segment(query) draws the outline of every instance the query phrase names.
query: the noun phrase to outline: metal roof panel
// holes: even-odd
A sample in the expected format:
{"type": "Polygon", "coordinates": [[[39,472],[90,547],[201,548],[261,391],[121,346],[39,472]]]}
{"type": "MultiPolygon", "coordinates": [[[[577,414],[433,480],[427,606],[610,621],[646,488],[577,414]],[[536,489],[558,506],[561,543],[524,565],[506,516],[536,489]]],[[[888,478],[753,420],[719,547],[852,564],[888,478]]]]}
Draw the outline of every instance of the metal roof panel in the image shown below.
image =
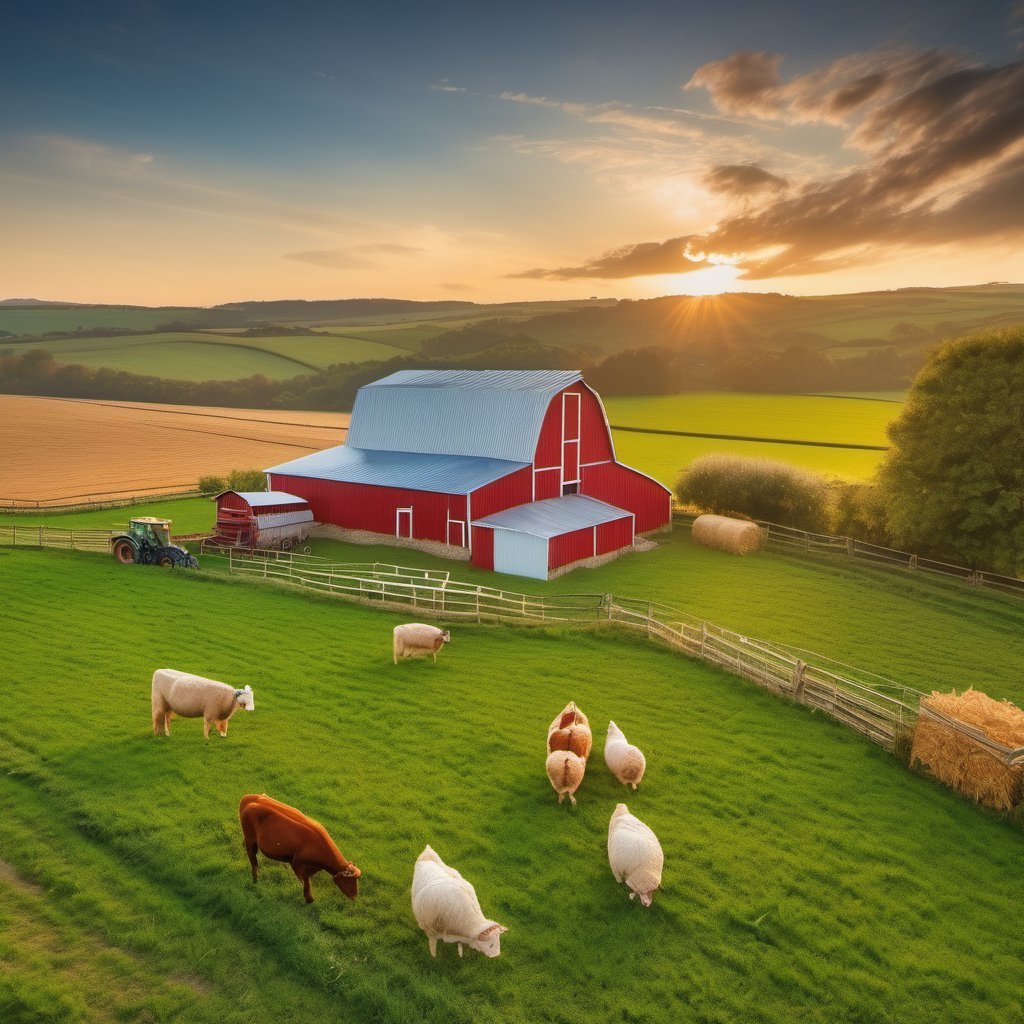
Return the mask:
{"type": "Polygon", "coordinates": [[[531,463],[550,398],[582,378],[578,371],[554,370],[523,371],[473,370],[403,370],[358,389],[346,442],[352,447],[382,451],[481,457],[531,463]]]}
{"type": "Polygon", "coordinates": [[[490,458],[455,455],[434,455],[401,451],[380,451],[361,449],[347,444],[296,459],[264,471],[269,473],[353,483],[446,493],[466,494],[486,484],[529,466],[529,463],[490,458]]]}
{"type": "Polygon", "coordinates": [[[577,530],[596,526],[630,516],[630,512],[590,497],[576,494],[542,500],[513,507],[474,521],[473,525],[512,530],[544,538],[550,538],[577,530]]]}
{"type": "Polygon", "coordinates": [[[247,502],[253,508],[263,507],[271,505],[292,504],[307,504],[306,499],[284,492],[276,491],[247,492],[226,490],[215,496],[219,499],[223,494],[234,493],[247,502]]]}

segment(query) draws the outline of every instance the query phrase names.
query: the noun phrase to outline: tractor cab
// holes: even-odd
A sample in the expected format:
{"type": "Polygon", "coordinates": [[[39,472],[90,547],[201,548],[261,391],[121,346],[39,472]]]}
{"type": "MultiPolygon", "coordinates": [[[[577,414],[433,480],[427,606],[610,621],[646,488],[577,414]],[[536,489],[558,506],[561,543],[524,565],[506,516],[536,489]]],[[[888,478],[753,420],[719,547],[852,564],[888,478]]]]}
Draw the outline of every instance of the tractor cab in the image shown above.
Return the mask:
{"type": "Polygon", "coordinates": [[[123,564],[153,564],[163,567],[180,567],[198,568],[198,562],[186,549],[171,542],[171,520],[152,517],[138,517],[130,520],[128,531],[111,537],[111,549],[116,559],[123,564]]]}
{"type": "Polygon", "coordinates": [[[162,547],[170,545],[170,533],[171,521],[149,517],[141,517],[130,520],[129,535],[136,537],[139,541],[162,547]]]}

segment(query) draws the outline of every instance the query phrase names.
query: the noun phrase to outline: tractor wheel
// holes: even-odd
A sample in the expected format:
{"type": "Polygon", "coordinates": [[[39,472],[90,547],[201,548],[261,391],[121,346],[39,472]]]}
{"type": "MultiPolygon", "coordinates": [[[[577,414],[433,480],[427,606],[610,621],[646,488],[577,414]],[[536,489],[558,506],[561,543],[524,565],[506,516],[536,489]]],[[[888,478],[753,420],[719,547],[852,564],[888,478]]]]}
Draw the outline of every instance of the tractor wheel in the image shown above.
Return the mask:
{"type": "Polygon", "coordinates": [[[306,555],[311,554],[312,548],[308,545],[302,546],[301,552],[306,555]]]}
{"type": "Polygon", "coordinates": [[[282,551],[286,552],[290,551],[292,547],[294,542],[291,538],[283,538],[280,543],[280,547],[282,551]]]}
{"type": "Polygon", "coordinates": [[[135,551],[131,543],[125,539],[116,543],[114,547],[114,554],[116,559],[122,564],[134,564],[135,560],[135,551]]]}
{"type": "Polygon", "coordinates": [[[162,568],[173,568],[175,563],[171,557],[166,555],[159,558],[157,562],[157,565],[162,568]]]}

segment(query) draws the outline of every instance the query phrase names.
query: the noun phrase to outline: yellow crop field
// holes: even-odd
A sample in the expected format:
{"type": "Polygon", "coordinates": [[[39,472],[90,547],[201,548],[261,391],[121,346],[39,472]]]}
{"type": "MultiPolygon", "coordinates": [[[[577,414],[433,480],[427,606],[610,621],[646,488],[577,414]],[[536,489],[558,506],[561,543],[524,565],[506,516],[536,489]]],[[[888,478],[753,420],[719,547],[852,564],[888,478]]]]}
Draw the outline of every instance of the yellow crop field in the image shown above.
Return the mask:
{"type": "Polygon", "coordinates": [[[262,468],[344,442],[349,414],[235,409],[44,398],[0,395],[0,501],[56,503],[58,499],[99,500],[126,495],[147,495],[179,492],[193,488],[201,475],[224,473],[236,468],[262,468]]]}

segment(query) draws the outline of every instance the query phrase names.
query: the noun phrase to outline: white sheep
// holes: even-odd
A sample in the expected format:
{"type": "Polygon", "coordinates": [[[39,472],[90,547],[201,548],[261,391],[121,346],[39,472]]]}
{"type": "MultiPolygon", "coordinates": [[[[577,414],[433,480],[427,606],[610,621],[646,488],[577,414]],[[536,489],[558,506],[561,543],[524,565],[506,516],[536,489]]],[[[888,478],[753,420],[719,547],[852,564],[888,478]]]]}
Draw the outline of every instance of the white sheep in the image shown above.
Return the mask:
{"type": "Polygon", "coordinates": [[[568,795],[571,803],[576,805],[575,792],[583,782],[586,766],[586,760],[569,750],[558,750],[550,753],[546,760],[546,769],[549,780],[558,796],[558,803],[562,803],[565,795],[568,795]]]}
{"type": "Polygon", "coordinates": [[[416,861],[412,886],[412,910],[418,925],[427,934],[431,956],[436,957],[437,939],[450,943],[458,943],[459,957],[463,955],[463,944],[476,949],[492,959],[500,954],[500,935],[506,932],[507,928],[484,917],[473,886],[463,878],[459,872],[445,864],[428,844],[416,861]]]}
{"type": "Polygon", "coordinates": [[[624,735],[614,721],[609,721],[604,753],[606,763],[611,771],[621,783],[631,786],[634,791],[644,775],[646,766],[645,757],[638,747],[628,743],[624,735]]]}
{"type": "Polygon", "coordinates": [[[393,658],[396,665],[400,658],[431,655],[436,664],[436,654],[444,644],[450,642],[450,631],[421,623],[409,623],[394,627],[393,635],[393,658]]]}
{"type": "Polygon", "coordinates": [[[636,817],[629,813],[627,805],[619,803],[611,815],[608,837],[608,853],[611,870],[617,882],[625,882],[630,889],[630,899],[638,896],[645,907],[650,907],[655,891],[661,886],[664,857],[660,844],[654,832],[636,817]]]}
{"type": "Polygon", "coordinates": [[[238,708],[254,711],[254,693],[249,685],[239,689],[223,683],[171,669],[160,669],[155,672],[152,679],[152,718],[154,735],[158,735],[161,726],[166,736],[170,736],[169,723],[173,715],[188,718],[202,717],[204,721],[204,738],[208,738],[211,725],[215,725],[222,738],[227,736],[228,721],[238,708]]]}

